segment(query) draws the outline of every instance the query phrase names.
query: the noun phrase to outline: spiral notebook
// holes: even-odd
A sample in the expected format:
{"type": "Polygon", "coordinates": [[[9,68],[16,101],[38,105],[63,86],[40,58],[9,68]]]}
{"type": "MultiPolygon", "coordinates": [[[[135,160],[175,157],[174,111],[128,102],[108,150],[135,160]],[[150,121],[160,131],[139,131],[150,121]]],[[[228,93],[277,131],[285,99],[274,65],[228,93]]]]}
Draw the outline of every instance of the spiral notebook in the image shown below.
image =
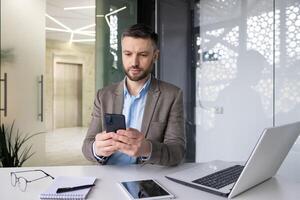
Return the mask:
{"type": "Polygon", "coordinates": [[[73,187],[79,186],[82,185],[87,185],[94,184],[94,183],[96,179],[95,177],[73,177],[61,176],[56,178],[55,177],[54,181],[46,191],[40,194],[40,199],[75,199],[77,200],[86,199],[87,196],[89,192],[92,188],[89,188],[72,191],[69,192],[57,193],[56,192],[58,188],[73,187]]]}

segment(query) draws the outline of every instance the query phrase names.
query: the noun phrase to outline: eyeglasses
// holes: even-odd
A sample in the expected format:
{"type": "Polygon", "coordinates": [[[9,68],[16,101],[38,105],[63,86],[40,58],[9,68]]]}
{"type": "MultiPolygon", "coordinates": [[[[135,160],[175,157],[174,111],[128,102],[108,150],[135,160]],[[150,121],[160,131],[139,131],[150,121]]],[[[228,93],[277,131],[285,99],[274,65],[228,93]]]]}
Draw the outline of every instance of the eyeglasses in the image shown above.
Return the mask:
{"type": "Polygon", "coordinates": [[[24,171],[10,172],[11,180],[11,185],[15,187],[17,184],[18,182],[18,185],[19,189],[23,192],[25,192],[27,187],[27,183],[30,183],[44,178],[49,177],[53,179],[54,179],[54,177],[42,170],[36,169],[38,170],[28,170],[24,171]],[[31,180],[27,180],[27,179],[21,176],[18,177],[16,174],[20,173],[33,172],[35,171],[38,171],[43,173],[45,176],[31,180]]]}

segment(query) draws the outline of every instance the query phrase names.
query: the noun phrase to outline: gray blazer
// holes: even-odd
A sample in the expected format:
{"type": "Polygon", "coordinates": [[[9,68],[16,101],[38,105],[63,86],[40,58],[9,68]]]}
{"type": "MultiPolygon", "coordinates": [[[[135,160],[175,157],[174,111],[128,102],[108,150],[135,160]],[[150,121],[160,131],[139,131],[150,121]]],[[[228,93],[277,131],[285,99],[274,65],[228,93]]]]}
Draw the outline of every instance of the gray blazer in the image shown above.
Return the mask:
{"type": "MultiPolygon", "coordinates": [[[[144,114],[142,122],[141,131],[152,144],[152,153],[148,163],[164,165],[176,165],[180,163],[184,157],[186,144],[184,129],[183,97],[182,91],[174,85],[158,80],[152,77],[151,84],[147,96],[146,104],[144,110],[144,114]]],[[[104,113],[114,113],[121,114],[123,105],[124,97],[123,93],[124,87],[124,80],[120,82],[103,88],[98,91],[95,100],[91,123],[83,143],[82,151],[87,160],[96,161],[96,160],[93,154],[92,147],[96,134],[104,131],[104,121],[103,119],[104,113]]]]}

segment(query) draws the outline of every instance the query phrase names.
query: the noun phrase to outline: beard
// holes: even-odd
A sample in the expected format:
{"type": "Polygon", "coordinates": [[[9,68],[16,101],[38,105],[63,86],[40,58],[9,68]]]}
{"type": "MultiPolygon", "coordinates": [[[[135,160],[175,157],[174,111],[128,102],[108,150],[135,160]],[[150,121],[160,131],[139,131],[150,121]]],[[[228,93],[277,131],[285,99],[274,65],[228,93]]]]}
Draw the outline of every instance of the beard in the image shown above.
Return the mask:
{"type": "Polygon", "coordinates": [[[139,81],[145,79],[151,72],[153,68],[153,63],[152,63],[150,68],[146,70],[144,70],[140,68],[137,66],[133,66],[128,69],[129,70],[124,70],[127,77],[132,81],[139,81]],[[134,75],[134,76],[130,74],[130,70],[132,69],[136,69],[141,71],[139,75],[134,75]]]}

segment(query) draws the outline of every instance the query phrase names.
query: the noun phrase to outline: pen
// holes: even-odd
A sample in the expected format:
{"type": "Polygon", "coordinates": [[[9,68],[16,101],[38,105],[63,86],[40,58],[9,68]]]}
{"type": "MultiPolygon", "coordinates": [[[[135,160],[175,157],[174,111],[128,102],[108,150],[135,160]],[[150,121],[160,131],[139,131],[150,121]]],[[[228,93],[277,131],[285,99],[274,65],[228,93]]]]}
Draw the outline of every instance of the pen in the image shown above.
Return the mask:
{"type": "Polygon", "coordinates": [[[58,188],[56,192],[56,193],[60,193],[72,191],[84,189],[89,188],[95,186],[95,184],[91,184],[87,185],[83,185],[71,187],[58,188]]]}

